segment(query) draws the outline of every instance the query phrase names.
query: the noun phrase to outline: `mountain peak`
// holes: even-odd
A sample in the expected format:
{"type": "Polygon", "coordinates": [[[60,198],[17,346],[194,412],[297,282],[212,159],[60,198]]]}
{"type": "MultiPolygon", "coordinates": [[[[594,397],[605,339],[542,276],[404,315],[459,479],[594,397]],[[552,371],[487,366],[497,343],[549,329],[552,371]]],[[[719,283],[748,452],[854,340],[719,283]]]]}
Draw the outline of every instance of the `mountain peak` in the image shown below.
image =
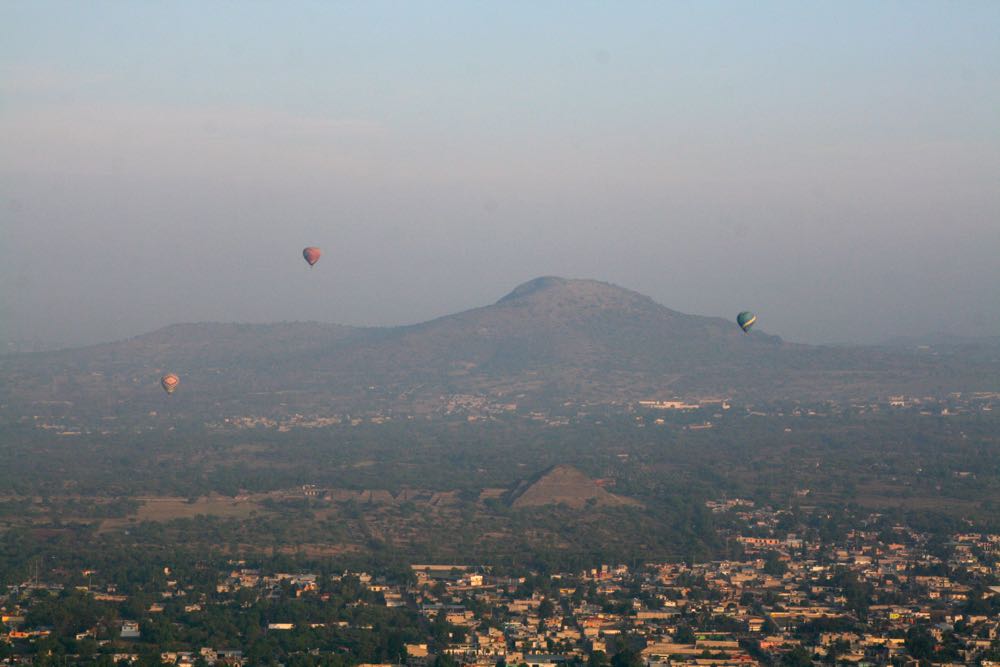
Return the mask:
{"type": "Polygon", "coordinates": [[[627,306],[642,305],[648,307],[656,305],[652,299],[633,291],[607,282],[585,279],[570,279],[554,276],[542,276],[526,282],[520,285],[498,301],[496,305],[518,305],[532,303],[544,303],[552,305],[578,305],[582,304],[608,306],[612,305],[627,306]]]}
{"type": "Polygon", "coordinates": [[[521,284],[516,287],[509,293],[500,299],[497,303],[503,303],[529,297],[534,294],[564,285],[571,282],[565,278],[554,276],[543,276],[528,281],[521,284]]]}

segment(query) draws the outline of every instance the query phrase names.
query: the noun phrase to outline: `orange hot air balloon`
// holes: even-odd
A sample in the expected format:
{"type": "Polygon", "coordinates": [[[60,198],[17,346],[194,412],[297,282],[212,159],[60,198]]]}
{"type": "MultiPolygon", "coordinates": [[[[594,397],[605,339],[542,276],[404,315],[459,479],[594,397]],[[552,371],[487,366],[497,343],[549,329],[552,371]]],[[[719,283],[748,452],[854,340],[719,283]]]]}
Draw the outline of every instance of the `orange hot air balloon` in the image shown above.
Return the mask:
{"type": "Polygon", "coordinates": [[[161,378],[161,385],[168,395],[171,395],[179,387],[179,378],[176,374],[168,373],[161,378]]]}
{"type": "Polygon", "coordinates": [[[305,260],[312,267],[318,262],[321,256],[321,250],[317,247],[306,247],[302,253],[305,260]]]}

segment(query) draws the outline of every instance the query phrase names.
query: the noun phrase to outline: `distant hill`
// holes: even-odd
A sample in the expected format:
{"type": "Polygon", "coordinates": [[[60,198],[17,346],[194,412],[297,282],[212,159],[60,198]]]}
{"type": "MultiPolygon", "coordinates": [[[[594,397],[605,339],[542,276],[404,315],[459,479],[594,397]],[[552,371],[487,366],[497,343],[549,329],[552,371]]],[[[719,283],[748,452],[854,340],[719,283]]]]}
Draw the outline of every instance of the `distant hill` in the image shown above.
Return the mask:
{"type": "Polygon", "coordinates": [[[590,505],[605,506],[642,505],[637,501],[612,494],[601,487],[575,467],[568,465],[556,465],[545,470],[529,480],[524,480],[511,491],[507,498],[508,504],[517,509],[540,506],[560,504],[577,509],[590,505]]]}
{"type": "Polygon", "coordinates": [[[766,313],[750,335],[744,335],[731,319],[690,315],[671,310],[636,292],[600,281],[542,277],[522,284],[494,304],[410,326],[382,328],[360,328],[310,322],[263,324],[178,324],[123,341],[70,350],[0,357],[0,416],[8,419],[63,410],[120,417],[131,413],[169,409],[177,416],[369,411],[431,411],[455,394],[480,396],[503,403],[528,404],[549,401],[619,402],[648,398],[719,395],[750,400],[783,399],[867,398],[892,393],[1000,390],[1000,363],[980,353],[969,363],[959,352],[940,356],[888,347],[828,347],[791,344],[766,333],[766,313]],[[167,404],[158,384],[159,376],[168,370],[181,376],[181,387],[167,404]]]}

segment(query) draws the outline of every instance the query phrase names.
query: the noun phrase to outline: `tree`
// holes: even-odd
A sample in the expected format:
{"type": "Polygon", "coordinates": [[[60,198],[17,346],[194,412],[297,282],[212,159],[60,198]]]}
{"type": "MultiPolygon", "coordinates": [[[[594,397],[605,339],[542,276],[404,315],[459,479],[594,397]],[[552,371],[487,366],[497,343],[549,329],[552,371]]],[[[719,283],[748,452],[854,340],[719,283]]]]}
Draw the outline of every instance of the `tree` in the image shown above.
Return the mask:
{"type": "Polygon", "coordinates": [[[782,654],[780,664],[787,667],[810,667],[812,664],[812,658],[810,653],[804,648],[800,646],[796,646],[795,648],[782,654]]]}
{"type": "Polygon", "coordinates": [[[555,608],[554,604],[549,597],[545,597],[539,605],[538,612],[539,618],[543,620],[549,618],[553,613],[555,608]]]}
{"type": "Polygon", "coordinates": [[[589,654],[587,665],[589,667],[606,667],[609,663],[607,656],[603,651],[594,651],[589,654]]]}
{"type": "Polygon", "coordinates": [[[914,626],[907,631],[907,635],[905,641],[905,645],[910,655],[917,659],[925,659],[929,660],[934,654],[935,640],[927,628],[923,626],[914,626]]]}
{"type": "Polygon", "coordinates": [[[782,576],[787,572],[788,566],[781,558],[781,554],[775,551],[769,551],[765,558],[765,563],[763,569],[764,573],[774,576],[782,576]]]}
{"type": "Polygon", "coordinates": [[[697,641],[695,635],[691,627],[687,625],[679,625],[674,635],[674,641],[679,644],[693,644],[697,641]]]}
{"type": "Polygon", "coordinates": [[[644,663],[640,653],[629,648],[624,648],[613,656],[611,662],[611,667],[643,667],[644,663]]]}

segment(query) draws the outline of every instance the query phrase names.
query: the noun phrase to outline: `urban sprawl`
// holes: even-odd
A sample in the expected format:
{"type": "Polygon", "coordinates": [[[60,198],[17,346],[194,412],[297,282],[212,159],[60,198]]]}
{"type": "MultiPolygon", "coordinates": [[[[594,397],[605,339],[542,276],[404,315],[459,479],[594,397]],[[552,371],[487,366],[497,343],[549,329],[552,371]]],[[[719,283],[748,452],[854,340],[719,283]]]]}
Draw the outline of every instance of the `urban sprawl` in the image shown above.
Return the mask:
{"type": "Polygon", "coordinates": [[[602,565],[582,571],[547,573],[464,564],[416,564],[396,573],[270,571],[248,560],[224,559],[189,581],[166,565],[155,587],[106,580],[100,571],[46,572],[42,562],[22,584],[9,587],[0,599],[0,655],[2,664],[65,664],[87,658],[86,664],[269,664],[280,652],[282,664],[387,664],[441,667],[455,665],[624,666],[800,664],[1000,664],[1000,535],[965,532],[942,540],[902,525],[889,525],[874,514],[832,542],[816,531],[797,533],[784,529],[793,510],[762,507],[742,498],[709,501],[709,510],[730,519],[727,537],[739,557],[716,561],[602,565]]]}

